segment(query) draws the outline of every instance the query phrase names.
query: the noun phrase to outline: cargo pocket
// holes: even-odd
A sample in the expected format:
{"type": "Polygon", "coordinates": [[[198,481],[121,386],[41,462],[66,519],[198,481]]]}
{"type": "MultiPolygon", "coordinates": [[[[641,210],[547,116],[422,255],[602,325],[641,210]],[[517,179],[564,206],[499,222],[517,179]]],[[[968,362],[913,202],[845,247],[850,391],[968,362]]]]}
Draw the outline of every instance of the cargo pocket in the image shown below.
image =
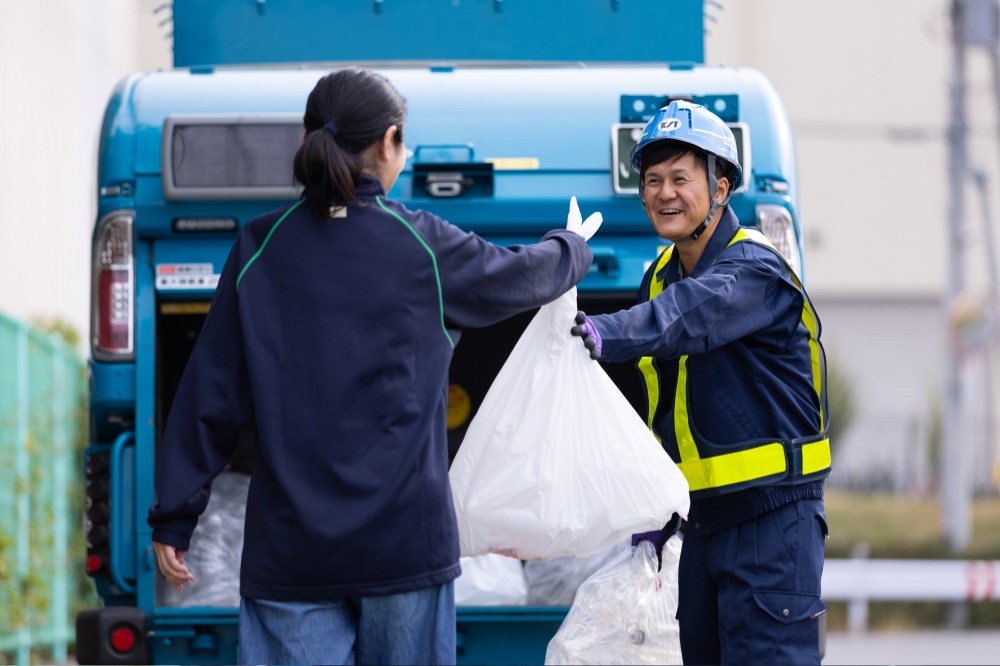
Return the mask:
{"type": "Polygon", "coordinates": [[[821,512],[816,514],[816,518],[820,526],[821,531],[824,541],[830,537],[828,524],[825,515],[821,512]]]}
{"type": "Polygon", "coordinates": [[[759,610],[752,628],[753,639],[748,642],[746,663],[791,664],[820,664],[819,617],[827,611],[818,593],[754,590],[753,595],[754,601],[759,610]]]}
{"type": "Polygon", "coordinates": [[[790,624],[808,619],[813,619],[826,612],[826,607],[818,594],[770,591],[753,591],[754,599],[759,608],[775,620],[783,624],[790,624]]]}

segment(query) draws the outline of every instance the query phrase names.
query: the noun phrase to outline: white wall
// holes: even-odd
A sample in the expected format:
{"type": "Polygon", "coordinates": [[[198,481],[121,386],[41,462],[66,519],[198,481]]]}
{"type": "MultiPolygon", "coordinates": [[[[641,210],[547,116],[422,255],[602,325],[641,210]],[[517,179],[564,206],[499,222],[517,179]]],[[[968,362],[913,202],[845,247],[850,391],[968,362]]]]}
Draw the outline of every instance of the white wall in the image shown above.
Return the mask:
{"type": "MultiPolygon", "coordinates": [[[[786,105],[797,143],[810,288],[815,296],[938,298],[945,292],[948,262],[947,243],[949,182],[947,132],[950,123],[951,41],[950,0],[833,0],[801,2],[793,0],[728,0],[721,9],[708,8],[718,21],[708,23],[710,34],[706,39],[706,60],[711,63],[745,65],[759,69],[772,80],[786,105]]],[[[998,112],[990,61],[983,51],[969,51],[966,80],[970,163],[988,171],[994,216],[1000,221],[1000,140],[997,133],[998,112]]],[[[971,187],[967,194],[967,253],[964,258],[969,284],[975,289],[986,288],[986,250],[979,199],[971,187]]]]}
{"type": "Polygon", "coordinates": [[[785,102],[796,137],[799,159],[803,216],[807,242],[807,276],[816,297],[823,293],[870,295],[937,295],[945,281],[944,255],[936,249],[944,239],[942,219],[946,207],[945,130],[947,126],[948,34],[947,0],[850,0],[798,2],[791,0],[725,1],[706,44],[708,62],[747,65],[761,70],[772,80],[785,102]]]}
{"type": "Polygon", "coordinates": [[[72,323],[86,340],[89,328],[89,256],[96,197],[94,191],[97,137],[103,108],[115,83],[131,70],[170,65],[169,43],[162,36],[170,27],[159,28],[151,10],[160,3],[155,0],[0,0],[0,312],[22,319],[62,317],[72,323]]]}

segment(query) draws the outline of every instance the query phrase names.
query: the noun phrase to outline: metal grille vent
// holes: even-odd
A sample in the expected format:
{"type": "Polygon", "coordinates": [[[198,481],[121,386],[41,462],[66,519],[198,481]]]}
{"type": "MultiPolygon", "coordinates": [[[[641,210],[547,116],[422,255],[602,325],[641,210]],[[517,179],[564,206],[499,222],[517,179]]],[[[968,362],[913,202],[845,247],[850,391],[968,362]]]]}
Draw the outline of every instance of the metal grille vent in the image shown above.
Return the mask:
{"type": "Polygon", "coordinates": [[[295,198],[299,193],[292,176],[292,161],[300,142],[302,127],[300,115],[286,116],[223,118],[168,118],[164,125],[163,168],[164,193],[168,199],[295,198]]]}

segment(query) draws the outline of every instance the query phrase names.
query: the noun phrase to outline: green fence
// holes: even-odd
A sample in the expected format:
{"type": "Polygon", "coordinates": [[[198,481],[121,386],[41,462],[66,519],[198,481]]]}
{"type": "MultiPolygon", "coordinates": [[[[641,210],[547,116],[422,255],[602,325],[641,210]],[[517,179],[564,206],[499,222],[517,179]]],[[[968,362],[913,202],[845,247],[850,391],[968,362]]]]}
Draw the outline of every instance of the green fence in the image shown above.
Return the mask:
{"type": "Polygon", "coordinates": [[[85,362],[62,339],[0,314],[0,663],[28,664],[32,659],[49,659],[55,663],[66,661],[68,645],[73,641],[73,619],[81,592],[80,575],[84,558],[82,539],[82,449],[86,439],[85,393],[86,381],[85,362]]]}

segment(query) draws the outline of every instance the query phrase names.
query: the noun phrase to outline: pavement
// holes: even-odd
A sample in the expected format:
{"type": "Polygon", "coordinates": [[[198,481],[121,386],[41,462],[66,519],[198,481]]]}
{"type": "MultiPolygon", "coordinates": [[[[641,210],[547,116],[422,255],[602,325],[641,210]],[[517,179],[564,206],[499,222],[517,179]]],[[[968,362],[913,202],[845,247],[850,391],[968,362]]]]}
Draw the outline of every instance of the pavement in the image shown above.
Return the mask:
{"type": "Polygon", "coordinates": [[[947,631],[828,633],[824,666],[863,664],[924,665],[950,664],[963,665],[1000,664],[1000,629],[988,631],[947,631]]]}

